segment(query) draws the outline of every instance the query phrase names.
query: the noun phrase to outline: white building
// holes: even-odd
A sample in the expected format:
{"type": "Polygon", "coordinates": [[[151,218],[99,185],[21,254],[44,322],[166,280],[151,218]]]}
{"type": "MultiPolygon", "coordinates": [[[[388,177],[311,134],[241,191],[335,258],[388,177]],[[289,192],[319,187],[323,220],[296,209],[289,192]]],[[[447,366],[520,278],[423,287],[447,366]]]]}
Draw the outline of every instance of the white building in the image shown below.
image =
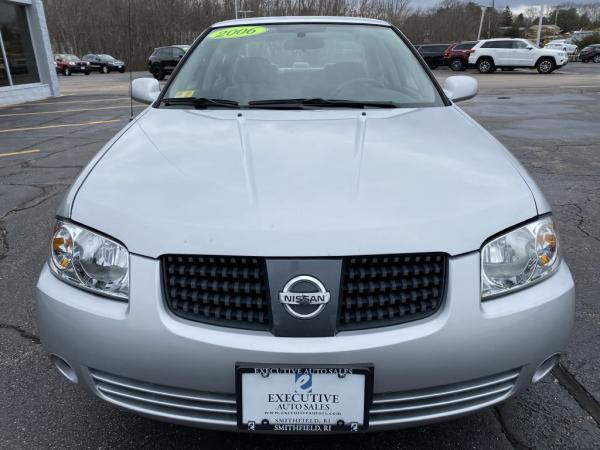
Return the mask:
{"type": "Polygon", "coordinates": [[[36,100],[59,95],[59,90],[42,2],[41,0],[0,0],[0,105],[36,100]]]}

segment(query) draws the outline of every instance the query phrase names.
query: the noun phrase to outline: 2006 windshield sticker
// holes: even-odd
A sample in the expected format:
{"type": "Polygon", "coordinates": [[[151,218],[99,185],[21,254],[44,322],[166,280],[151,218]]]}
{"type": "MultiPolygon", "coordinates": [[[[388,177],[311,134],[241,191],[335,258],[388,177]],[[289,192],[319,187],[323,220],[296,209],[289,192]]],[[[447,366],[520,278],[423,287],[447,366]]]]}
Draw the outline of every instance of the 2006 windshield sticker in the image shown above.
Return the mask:
{"type": "Polygon", "coordinates": [[[237,27],[233,27],[215,30],[208,35],[208,39],[220,39],[243,38],[253,36],[265,33],[268,31],[268,28],[260,26],[241,26],[237,27]]]}

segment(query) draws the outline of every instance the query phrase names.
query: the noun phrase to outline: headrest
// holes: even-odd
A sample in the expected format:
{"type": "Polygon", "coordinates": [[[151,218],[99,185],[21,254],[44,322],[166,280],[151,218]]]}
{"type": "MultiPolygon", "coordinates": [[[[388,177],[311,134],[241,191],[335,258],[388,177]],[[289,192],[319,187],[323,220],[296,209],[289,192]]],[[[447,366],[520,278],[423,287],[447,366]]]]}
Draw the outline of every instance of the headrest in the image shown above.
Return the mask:
{"type": "Polygon", "coordinates": [[[276,75],[277,67],[264,58],[260,57],[242,57],[237,60],[234,74],[234,82],[239,84],[250,83],[271,83],[276,75]]]}
{"type": "Polygon", "coordinates": [[[363,78],[367,76],[366,70],[363,65],[357,62],[347,61],[335,63],[325,65],[325,70],[328,76],[328,77],[332,77],[337,80],[347,80],[352,79],[363,78]]]}

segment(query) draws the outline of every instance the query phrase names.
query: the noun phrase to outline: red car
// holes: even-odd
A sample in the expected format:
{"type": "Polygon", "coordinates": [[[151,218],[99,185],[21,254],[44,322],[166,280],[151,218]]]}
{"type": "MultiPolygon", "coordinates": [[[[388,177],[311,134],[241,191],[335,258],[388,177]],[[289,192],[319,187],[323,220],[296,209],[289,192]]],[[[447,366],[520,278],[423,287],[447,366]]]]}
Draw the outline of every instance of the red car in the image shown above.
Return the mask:
{"type": "Polygon", "coordinates": [[[454,71],[465,71],[468,67],[469,52],[478,41],[466,41],[454,44],[447,48],[444,53],[444,64],[450,67],[454,71]]]}
{"type": "Polygon", "coordinates": [[[55,62],[56,70],[57,74],[61,74],[69,76],[73,73],[83,73],[86,75],[90,75],[91,68],[89,62],[83,61],[75,55],[71,54],[55,54],[55,62]]]}

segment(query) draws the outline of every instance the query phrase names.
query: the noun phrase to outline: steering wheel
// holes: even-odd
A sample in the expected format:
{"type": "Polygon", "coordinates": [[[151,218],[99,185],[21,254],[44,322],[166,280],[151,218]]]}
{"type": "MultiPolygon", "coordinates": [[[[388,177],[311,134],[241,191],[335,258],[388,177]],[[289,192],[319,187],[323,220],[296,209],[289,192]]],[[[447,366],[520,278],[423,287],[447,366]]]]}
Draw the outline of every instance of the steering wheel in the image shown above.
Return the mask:
{"type": "Polygon", "coordinates": [[[360,78],[353,79],[342,83],[336,91],[335,94],[336,98],[339,93],[340,93],[345,89],[351,86],[357,85],[361,85],[366,86],[368,85],[381,88],[385,88],[385,86],[379,81],[375,79],[366,77],[362,77],[360,78]]]}

